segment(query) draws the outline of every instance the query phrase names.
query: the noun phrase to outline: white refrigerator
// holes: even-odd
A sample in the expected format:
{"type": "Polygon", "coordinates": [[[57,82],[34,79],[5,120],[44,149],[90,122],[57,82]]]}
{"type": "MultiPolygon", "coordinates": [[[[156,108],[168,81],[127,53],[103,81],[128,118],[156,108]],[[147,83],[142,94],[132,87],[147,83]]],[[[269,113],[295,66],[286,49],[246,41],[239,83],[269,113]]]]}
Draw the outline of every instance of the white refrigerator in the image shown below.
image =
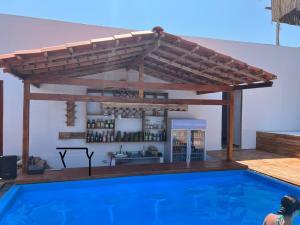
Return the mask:
{"type": "Polygon", "coordinates": [[[206,120],[200,119],[169,119],[168,121],[167,148],[165,148],[165,159],[167,163],[176,162],[187,162],[187,163],[195,161],[201,161],[206,159],[205,140],[206,120]]]}

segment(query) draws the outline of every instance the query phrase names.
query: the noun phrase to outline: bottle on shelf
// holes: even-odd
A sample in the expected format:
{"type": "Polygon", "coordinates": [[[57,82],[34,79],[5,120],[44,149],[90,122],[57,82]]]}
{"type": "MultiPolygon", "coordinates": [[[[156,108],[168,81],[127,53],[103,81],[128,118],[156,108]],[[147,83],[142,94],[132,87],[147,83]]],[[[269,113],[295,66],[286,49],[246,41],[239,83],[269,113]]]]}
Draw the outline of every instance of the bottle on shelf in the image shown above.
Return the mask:
{"type": "Polygon", "coordinates": [[[114,142],[114,133],[115,132],[111,131],[110,142],[114,142]]]}
{"type": "Polygon", "coordinates": [[[110,128],[113,129],[114,127],[114,120],[111,120],[110,124],[110,128]]]}
{"type": "Polygon", "coordinates": [[[148,132],[148,141],[152,141],[152,136],[150,132],[148,132]]]}
{"type": "Polygon", "coordinates": [[[92,121],[91,128],[94,129],[96,128],[96,123],[94,119],[92,121]]]}
{"type": "Polygon", "coordinates": [[[100,119],[97,119],[96,124],[96,128],[101,128],[101,124],[100,119]]]}
{"type": "Polygon", "coordinates": [[[100,127],[101,129],[104,128],[104,121],[102,120],[100,120],[100,127]]]}
{"type": "Polygon", "coordinates": [[[100,131],[99,134],[99,142],[102,142],[102,136],[100,131]]]}
{"type": "Polygon", "coordinates": [[[95,133],[94,142],[99,142],[98,136],[98,132],[96,131],[95,133]]]}
{"type": "Polygon", "coordinates": [[[104,122],[105,126],[104,128],[107,128],[105,129],[109,128],[109,124],[108,120],[105,120],[105,124],[104,122]]]}
{"type": "Polygon", "coordinates": [[[90,136],[90,142],[93,143],[94,141],[94,136],[93,131],[91,131],[90,136]]]}
{"type": "Polygon", "coordinates": [[[89,119],[87,121],[87,129],[90,129],[91,127],[91,123],[89,119]]]}
{"type": "Polygon", "coordinates": [[[102,142],[106,142],[106,135],[104,131],[103,130],[102,137],[102,142]]]}
{"type": "Polygon", "coordinates": [[[106,140],[106,142],[110,142],[110,133],[111,132],[107,131],[106,140]]]}

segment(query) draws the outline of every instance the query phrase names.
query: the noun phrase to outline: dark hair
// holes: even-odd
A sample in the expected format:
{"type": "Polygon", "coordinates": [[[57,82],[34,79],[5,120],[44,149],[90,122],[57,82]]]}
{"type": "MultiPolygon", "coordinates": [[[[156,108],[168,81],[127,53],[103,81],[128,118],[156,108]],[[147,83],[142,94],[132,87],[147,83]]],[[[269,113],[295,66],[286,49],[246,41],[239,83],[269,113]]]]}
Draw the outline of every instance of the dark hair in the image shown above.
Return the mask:
{"type": "Polygon", "coordinates": [[[294,196],[290,195],[285,195],[281,200],[281,207],[279,211],[278,210],[278,214],[283,215],[291,216],[295,211],[300,210],[300,203],[298,199],[294,196]]]}

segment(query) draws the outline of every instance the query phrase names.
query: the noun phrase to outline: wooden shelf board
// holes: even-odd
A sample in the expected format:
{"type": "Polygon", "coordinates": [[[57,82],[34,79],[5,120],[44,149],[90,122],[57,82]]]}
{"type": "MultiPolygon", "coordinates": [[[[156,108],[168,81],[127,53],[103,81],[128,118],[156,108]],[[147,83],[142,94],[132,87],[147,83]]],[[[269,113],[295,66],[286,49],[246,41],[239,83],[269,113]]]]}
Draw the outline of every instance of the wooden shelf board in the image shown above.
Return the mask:
{"type": "Polygon", "coordinates": [[[167,141],[129,141],[125,142],[127,141],[123,141],[119,142],[116,141],[112,142],[85,142],[88,144],[110,144],[121,143],[119,144],[126,143],[164,143],[167,141]]]}

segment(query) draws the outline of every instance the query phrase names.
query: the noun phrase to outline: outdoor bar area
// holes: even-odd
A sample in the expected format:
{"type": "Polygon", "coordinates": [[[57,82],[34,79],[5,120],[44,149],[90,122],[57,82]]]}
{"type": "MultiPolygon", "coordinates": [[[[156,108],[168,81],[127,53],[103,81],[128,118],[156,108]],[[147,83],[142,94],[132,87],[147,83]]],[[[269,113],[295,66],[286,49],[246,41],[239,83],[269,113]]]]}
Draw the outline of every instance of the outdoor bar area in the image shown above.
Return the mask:
{"type": "Polygon", "coordinates": [[[243,89],[271,87],[277,76],[263,70],[180,37],[167,33],[160,27],[156,27],[149,31],[139,31],[91,40],[29,50],[21,50],[10,54],[0,55],[0,65],[6,73],[13,75],[23,81],[24,90],[23,103],[23,130],[22,173],[16,182],[24,183],[95,178],[117,176],[149,174],[234,169],[244,169],[245,166],[233,161],[234,111],[234,91],[243,89]],[[30,163],[30,115],[31,103],[37,101],[57,101],[65,103],[65,128],[57,133],[57,139],[63,141],[64,146],[57,146],[57,157],[61,159],[65,169],[47,171],[43,174],[31,175],[33,167],[30,163]],[[228,106],[228,127],[227,160],[208,160],[205,145],[205,136],[208,122],[201,118],[170,118],[170,112],[188,112],[190,106],[196,105],[228,106]],[[84,150],[89,163],[89,174],[87,168],[68,168],[64,160],[71,152],[84,150]],[[230,100],[194,98],[182,98],[179,94],[175,99],[169,96],[170,91],[189,91],[201,95],[220,92],[227,92],[230,100]],[[91,165],[91,160],[95,151],[101,151],[102,145],[112,145],[106,156],[106,166],[91,165]],[[137,74],[136,79],[120,79],[101,77],[103,73],[120,70],[126,72],[133,71],[137,74]],[[78,103],[85,103],[85,115],[79,117],[77,113],[78,103]],[[86,128],[79,130],[66,129],[74,126],[75,121],[81,121],[86,128]],[[66,86],[82,88],[77,93],[63,93],[66,86]],[[56,87],[53,92],[43,91],[43,85],[51,85],[56,87]],[[147,82],[145,77],[150,77],[153,81],[147,82]],[[78,145],[74,146],[72,140],[77,140],[78,145]],[[126,146],[135,146],[132,151],[126,146]]]}

